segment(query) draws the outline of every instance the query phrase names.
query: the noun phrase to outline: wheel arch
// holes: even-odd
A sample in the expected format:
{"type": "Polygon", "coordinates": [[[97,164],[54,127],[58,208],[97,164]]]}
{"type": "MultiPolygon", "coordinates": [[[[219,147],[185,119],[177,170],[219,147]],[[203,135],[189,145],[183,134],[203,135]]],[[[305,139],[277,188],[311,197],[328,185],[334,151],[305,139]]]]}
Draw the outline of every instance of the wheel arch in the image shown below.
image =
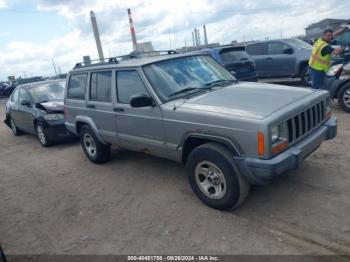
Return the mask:
{"type": "Polygon", "coordinates": [[[350,87],[350,79],[349,79],[343,83],[337,87],[337,88],[334,92],[334,93],[335,96],[333,97],[337,98],[339,97],[340,91],[344,86],[349,85],[350,87]]]}
{"type": "Polygon", "coordinates": [[[90,117],[82,116],[78,116],[76,119],[75,125],[75,129],[78,135],[80,134],[80,129],[81,131],[82,126],[87,125],[91,128],[98,140],[103,144],[107,145],[107,144],[103,139],[100,134],[97,127],[94,122],[90,117]]]}
{"type": "Polygon", "coordinates": [[[190,134],[183,139],[181,154],[181,162],[185,164],[186,164],[188,157],[192,151],[194,149],[199,146],[203,144],[213,142],[211,143],[216,143],[222,145],[226,148],[235,156],[239,156],[243,154],[243,150],[239,147],[237,143],[233,142],[229,139],[227,138],[210,135],[200,134],[190,134]]]}

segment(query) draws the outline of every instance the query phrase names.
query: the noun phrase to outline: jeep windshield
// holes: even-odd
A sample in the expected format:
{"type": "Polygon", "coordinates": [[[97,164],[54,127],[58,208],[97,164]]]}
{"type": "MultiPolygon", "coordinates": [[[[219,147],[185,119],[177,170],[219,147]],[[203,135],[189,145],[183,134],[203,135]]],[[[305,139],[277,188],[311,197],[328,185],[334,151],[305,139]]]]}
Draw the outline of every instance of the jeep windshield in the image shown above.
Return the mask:
{"type": "Polygon", "coordinates": [[[237,81],[227,70],[222,67],[210,57],[205,55],[197,56],[192,56],[182,57],[156,62],[143,67],[145,74],[156,92],[162,101],[165,102],[175,99],[186,97],[190,95],[198,94],[204,91],[212,88],[216,86],[224,86],[237,81]]]}

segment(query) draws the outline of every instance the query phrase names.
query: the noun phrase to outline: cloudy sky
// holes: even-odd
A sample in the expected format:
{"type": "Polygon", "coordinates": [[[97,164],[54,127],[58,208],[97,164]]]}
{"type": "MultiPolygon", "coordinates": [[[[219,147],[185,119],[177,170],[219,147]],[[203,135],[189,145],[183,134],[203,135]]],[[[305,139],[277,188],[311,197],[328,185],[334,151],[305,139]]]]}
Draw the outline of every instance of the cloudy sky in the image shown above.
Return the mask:
{"type": "Polygon", "coordinates": [[[152,41],[155,48],[161,50],[179,47],[192,44],[191,32],[195,27],[200,28],[206,23],[209,42],[229,43],[233,40],[243,41],[270,38],[288,37],[304,34],[304,28],[310,24],[325,18],[344,18],[349,19],[350,2],[342,0],[254,0],[156,0],[6,0],[0,0],[0,80],[4,80],[10,75],[20,76],[43,75],[54,75],[51,58],[64,73],[69,70],[86,55],[96,58],[97,54],[89,17],[90,10],[95,11],[100,31],[103,48],[105,56],[113,56],[125,54],[132,50],[132,46],[126,9],[131,7],[138,42],[152,41]]]}

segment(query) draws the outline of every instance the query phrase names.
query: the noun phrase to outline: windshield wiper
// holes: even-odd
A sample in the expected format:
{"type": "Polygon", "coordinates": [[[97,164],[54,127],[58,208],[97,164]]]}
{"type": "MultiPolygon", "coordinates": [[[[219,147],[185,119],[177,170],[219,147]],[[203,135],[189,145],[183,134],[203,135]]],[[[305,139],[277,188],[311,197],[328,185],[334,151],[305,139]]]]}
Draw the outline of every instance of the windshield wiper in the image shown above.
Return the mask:
{"type": "Polygon", "coordinates": [[[227,84],[232,83],[237,81],[235,80],[219,79],[220,80],[215,80],[207,83],[204,85],[205,87],[212,86],[220,84],[227,84]]]}
{"type": "Polygon", "coordinates": [[[199,87],[188,87],[183,89],[182,89],[173,93],[168,96],[168,97],[172,97],[182,93],[184,93],[194,90],[199,89],[203,89],[199,87]]]}

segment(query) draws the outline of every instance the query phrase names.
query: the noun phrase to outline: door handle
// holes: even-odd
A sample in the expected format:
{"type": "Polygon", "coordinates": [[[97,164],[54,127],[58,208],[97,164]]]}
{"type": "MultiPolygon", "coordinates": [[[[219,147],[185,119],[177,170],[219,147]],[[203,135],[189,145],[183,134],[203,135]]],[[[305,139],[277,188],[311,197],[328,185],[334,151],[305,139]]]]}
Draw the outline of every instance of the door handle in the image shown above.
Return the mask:
{"type": "Polygon", "coordinates": [[[113,111],[118,112],[124,112],[124,108],[118,107],[117,107],[113,109],[113,111]]]}
{"type": "Polygon", "coordinates": [[[87,104],[86,107],[89,108],[95,108],[95,105],[91,104],[87,104]]]}
{"type": "Polygon", "coordinates": [[[266,60],[273,60],[271,59],[273,58],[270,57],[266,58],[266,60]]]}

